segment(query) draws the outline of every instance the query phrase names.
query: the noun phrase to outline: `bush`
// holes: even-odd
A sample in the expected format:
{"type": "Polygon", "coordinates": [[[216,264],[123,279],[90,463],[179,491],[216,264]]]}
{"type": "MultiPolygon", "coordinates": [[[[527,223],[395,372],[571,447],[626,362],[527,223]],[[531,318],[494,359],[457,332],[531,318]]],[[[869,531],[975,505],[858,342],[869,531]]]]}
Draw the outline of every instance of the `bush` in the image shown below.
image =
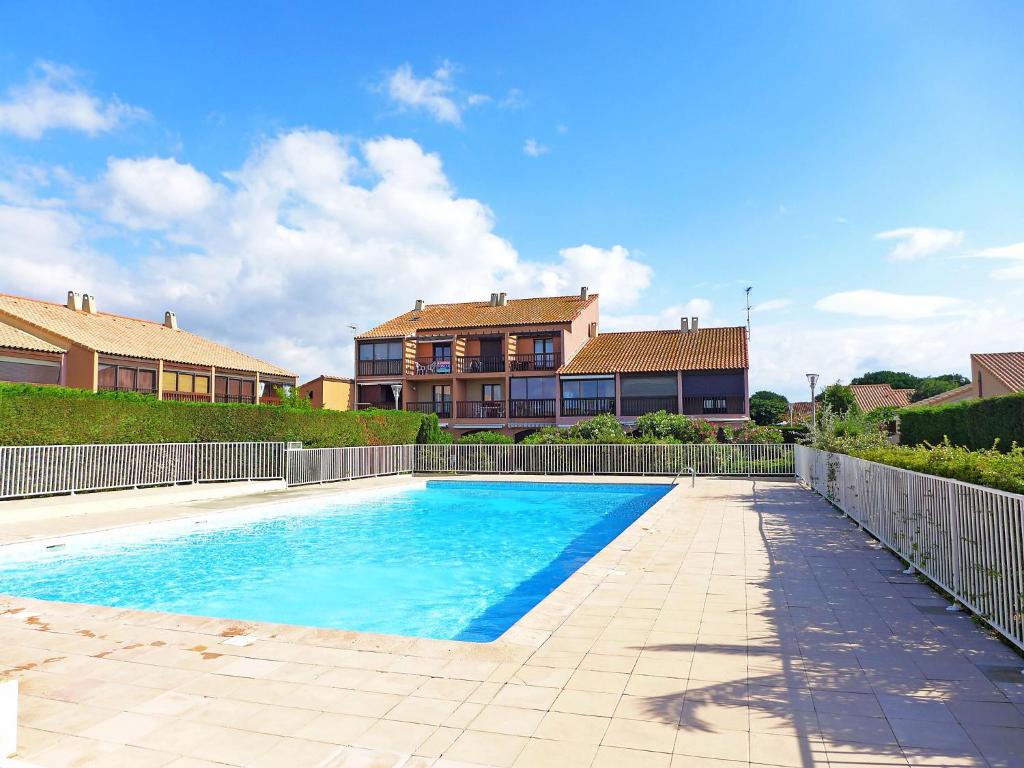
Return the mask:
{"type": "Polygon", "coordinates": [[[514,441],[512,437],[496,431],[482,431],[464,435],[454,441],[459,444],[513,444],[514,441]]]}
{"type": "Polygon", "coordinates": [[[425,414],[415,441],[421,444],[451,444],[453,441],[453,434],[440,428],[437,414],[425,414]]]}
{"type": "Polygon", "coordinates": [[[761,390],[750,396],[750,416],[759,425],[773,425],[778,423],[788,416],[789,408],[788,400],[782,395],[774,392],[761,390]]]}
{"type": "Polygon", "coordinates": [[[828,405],[823,405],[819,408],[817,423],[811,426],[807,439],[808,444],[821,450],[842,453],[849,453],[853,450],[885,446],[890,444],[886,435],[879,429],[879,424],[867,415],[856,413],[844,417],[839,415],[828,405]]]}
{"type": "Polygon", "coordinates": [[[932,447],[884,446],[851,450],[850,455],[867,460],[928,474],[945,477],[1016,493],[1024,493],[1024,448],[1015,446],[1006,452],[995,450],[970,450],[947,443],[932,447]]]}
{"type": "Polygon", "coordinates": [[[827,407],[835,414],[839,416],[844,416],[849,413],[856,414],[859,410],[852,389],[837,382],[824,389],[820,396],[820,404],[827,407]]]}
{"type": "Polygon", "coordinates": [[[748,423],[732,431],[733,432],[731,442],[740,444],[755,443],[759,444],[778,443],[784,442],[782,430],[777,427],[771,426],[763,426],[752,423],[748,423]]]}
{"type": "Polygon", "coordinates": [[[656,440],[671,440],[683,443],[711,443],[716,442],[717,431],[715,427],[705,420],[693,419],[681,414],[671,414],[663,410],[657,412],[640,415],[637,419],[633,434],[645,441],[656,440]]]}
{"type": "Polygon", "coordinates": [[[415,412],[381,410],[345,411],[303,410],[280,406],[173,402],[133,393],[92,393],[84,390],[14,384],[0,384],[0,445],[23,445],[260,441],[300,441],[307,447],[332,447],[413,443],[420,433],[424,415],[415,412]]]}
{"type": "Polygon", "coordinates": [[[1007,451],[1016,443],[1024,445],[1024,393],[1008,395],[936,406],[911,407],[900,411],[900,425],[901,443],[912,446],[926,443],[936,445],[948,440],[952,445],[978,450],[996,448],[1007,451]]]}

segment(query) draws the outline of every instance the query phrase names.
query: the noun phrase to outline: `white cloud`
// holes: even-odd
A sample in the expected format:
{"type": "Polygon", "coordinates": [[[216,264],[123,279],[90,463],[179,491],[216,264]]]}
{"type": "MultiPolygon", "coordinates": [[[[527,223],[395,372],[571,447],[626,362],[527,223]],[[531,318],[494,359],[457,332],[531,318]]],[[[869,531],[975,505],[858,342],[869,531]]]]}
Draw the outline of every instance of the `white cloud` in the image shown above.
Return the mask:
{"type": "Polygon", "coordinates": [[[106,199],[107,215],[111,220],[136,228],[155,227],[198,216],[215,204],[223,189],[191,165],[179,163],[171,158],[152,157],[141,159],[109,159],[106,173],[98,192],[106,199]]]}
{"type": "Polygon", "coordinates": [[[146,110],[123,104],[115,96],[106,102],[84,90],[77,82],[77,74],[73,69],[42,61],[36,72],[26,84],[10,87],[5,101],[0,102],[0,129],[26,139],[39,139],[46,131],[58,128],[81,131],[91,136],[112,130],[127,121],[146,117],[146,110]]]}
{"type": "Polygon", "coordinates": [[[602,329],[608,331],[627,331],[661,329],[680,329],[681,318],[698,317],[699,326],[706,327],[716,325],[712,302],[703,298],[692,298],[684,304],[669,306],[657,312],[619,315],[602,313],[602,329]]]}
{"type": "Polygon", "coordinates": [[[954,230],[938,228],[909,227],[880,232],[875,235],[875,239],[898,241],[890,252],[890,259],[897,261],[905,261],[919,259],[946,250],[957,247],[963,242],[964,234],[963,230],[954,230]]]}
{"type": "Polygon", "coordinates": [[[388,76],[386,83],[386,90],[391,100],[403,108],[416,109],[426,112],[439,122],[447,123],[458,126],[462,124],[462,115],[463,107],[454,99],[454,89],[451,79],[454,67],[446,61],[431,75],[417,79],[410,64],[403,64],[388,76]]]}
{"type": "Polygon", "coordinates": [[[992,277],[999,279],[1014,280],[1024,280],[1024,242],[1020,242],[1009,245],[988,248],[965,255],[969,258],[1000,260],[1011,262],[1009,266],[999,267],[992,272],[992,277]]]}
{"type": "Polygon", "coordinates": [[[520,109],[526,106],[527,102],[524,95],[520,89],[516,88],[511,88],[502,99],[498,102],[498,106],[503,109],[520,109]]]}
{"type": "Polygon", "coordinates": [[[983,309],[935,321],[895,322],[868,325],[820,326],[795,321],[768,325],[755,323],[751,341],[750,390],[767,389],[778,391],[795,400],[808,400],[809,394],[804,373],[817,372],[825,384],[838,380],[849,382],[851,378],[868,371],[884,369],[908,371],[917,375],[957,372],[970,376],[970,354],[974,352],[1018,349],[1020,345],[1020,328],[1024,318],[1019,311],[1013,316],[1001,309],[983,309]]]}
{"type": "Polygon", "coordinates": [[[960,300],[951,297],[892,293],[867,289],[835,293],[820,299],[813,306],[823,311],[860,316],[903,320],[927,318],[949,313],[961,304],[960,300]]]}
{"type": "Polygon", "coordinates": [[[789,299],[779,298],[756,303],[751,309],[756,312],[764,312],[779,311],[787,309],[792,306],[793,301],[789,299]]]}
{"type": "Polygon", "coordinates": [[[524,144],[523,149],[523,153],[531,157],[538,157],[549,152],[549,147],[546,146],[539,143],[533,138],[528,138],[524,144]]]}
{"type": "Polygon", "coordinates": [[[85,207],[84,196],[69,195],[62,211],[31,204],[0,206],[0,246],[5,290],[62,302],[67,289],[86,290],[98,296],[102,308],[160,320],[165,309],[175,310],[182,326],[289,367],[303,376],[352,371],[352,322],[365,329],[412,307],[416,297],[432,302],[484,299],[493,291],[506,290],[511,297],[575,293],[584,284],[600,294],[603,308],[627,309],[650,284],[652,270],[622,246],[582,245],[564,249],[550,260],[524,260],[494,229],[494,215],[483,202],[455,194],[438,157],[410,140],[385,137],[355,145],[329,132],[293,130],[256,146],[240,169],[222,175],[220,184],[196,168],[167,158],[113,159],[101,177],[83,186],[97,192],[98,201],[85,207]],[[131,258],[113,259],[100,246],[131,252],[131,258]]]}

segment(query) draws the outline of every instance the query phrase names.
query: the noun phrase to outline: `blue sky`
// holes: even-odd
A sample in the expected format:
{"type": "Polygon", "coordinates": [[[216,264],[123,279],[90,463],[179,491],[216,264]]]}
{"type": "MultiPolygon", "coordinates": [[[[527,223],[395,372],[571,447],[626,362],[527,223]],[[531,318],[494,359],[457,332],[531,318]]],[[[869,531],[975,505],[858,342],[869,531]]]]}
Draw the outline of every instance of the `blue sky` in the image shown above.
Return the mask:
{"type": "Polygon", "coordinates": [[[106,309],[159,319],[170,307],[187,327],[288,365],[304,376],[351,371],[351,323],[365,328],[411,306],[414,300],[473,300],[500,289],[516,295],[575,291],[583,281],[602,294],[603,329],[673,326],[684,311],[712,324],[742,324],[743,287],[755,286],[751,384],[800,397],[807,369],[831,381],[883,366],[924,374],[968,369],[969,352],[1020,349],[1024,271],[1024,60],[1019,43],[1024,6],[1002,3],[487,4],[110,4],[62,3],[58,10],[18,1],[6,5],[0,43],[0,290],[59,300],[68,288],[91,291],[106,309]]]}

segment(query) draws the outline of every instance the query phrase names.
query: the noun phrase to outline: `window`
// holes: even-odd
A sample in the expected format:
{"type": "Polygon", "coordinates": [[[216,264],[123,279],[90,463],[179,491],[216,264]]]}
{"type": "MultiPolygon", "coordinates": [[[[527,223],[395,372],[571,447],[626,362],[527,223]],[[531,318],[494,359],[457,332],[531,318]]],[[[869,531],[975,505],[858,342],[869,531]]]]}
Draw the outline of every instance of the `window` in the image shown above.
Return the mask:
{"type": "Polygon", "coordinates": [[[439,402],[451,402],[451,385],[433,385],[432,390],[432,402],[438,403],[439,402]]]}
{"type": "Polygon", "coordinates": [[[522,377],[510,379],[510,397],[515,400],[531,400],[552,399],[556,398],[555,389],[555,379],[551,377],[522,377]]]}
{"type": "Polygon", "coordinates": [[[433,360],[450,360],[452,355],[451,347],[451,343],[433,343],[433,360]]]}
{"type": "Polygon", "coordinates": [[[55,362],[35,360],[27,358],[0,357],[0,381],[45,384],[58,384],[60,375],[60,364],[55,362]]]}
{"type": "Polygon", "coordinates": [[[205,375],[189,372],[167,371],[165,370],[161,379],[164,393],[209,394],[209,377],[205,375]]]}
{"type": "Polygon", "coordinates": [[[359,348],[360,360],[364,361],[375,360],[401,360],[403,356],[403,344],[400,342],[377,342],[373,343],[360,343],[359,348]]]}
{"type": "Polygon", "coordinates": [[[544,339],[534,339],[534,355],[546,355],[553,354],[554,341],[551,337],[544,339]]]}
{"type": "Polygon", "coordinates": [[[102,364],[98,366],[98,386],[100,390],[115,391],[136,391],[146,393],[152,393],[156,391],[156,370],[132,365],[102,364]]]}
{"type": "Polygon", "coordinates": [[[219,402],[254,402],[255,384],[254,379],[245,379],[221,376],[217,376],[215,383],[216,391],[215,400],[219,402]]]}
{"type": "Polygon", "coordinates": [[[482,387],[482,400],[486,402],[493,401],[502,401],[502,384],[484,384],[482,387]]]}
{"type": "Polygon", "coordinates": [[[615,398],[615,383],[613,377],[607,378],[579,380],[562,380],[562,399],[597,398],[615,398]]]}
{"type": "Polygon", "coordinates": [[[677,393],[677,384],[676,375],[631,376],[622,376],[621,381],[622,397],[675,397],[677,393]]]}

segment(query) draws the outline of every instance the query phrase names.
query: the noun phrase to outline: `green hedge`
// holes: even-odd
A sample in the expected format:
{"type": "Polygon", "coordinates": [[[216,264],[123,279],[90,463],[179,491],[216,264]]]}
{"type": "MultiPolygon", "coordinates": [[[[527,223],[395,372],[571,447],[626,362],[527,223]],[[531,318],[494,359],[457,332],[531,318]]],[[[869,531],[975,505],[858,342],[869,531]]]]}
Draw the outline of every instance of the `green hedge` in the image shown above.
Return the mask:
{"type": "Polygon", "coordinates": [[[436,420],[414,412],[381,410],[347,411],[296,409],[278,406],[158,401],[153,397],[129,393],[95,393],[73,389],[0,383],[0,445],[21,445],[260,441],[300,441],[307,447],[330,447],[412,443],[430,431],[431,422],[436,420]]]}
{"type": "Polygon", "coordinates": [[[891,446],[851,450],[850,455],[867,460],[927,474],[939,476],[1016,493],[1024,493],[1024,448],[1016,447],[1007,452],[992,450],[972,450],[947,444],[941,444],[934,447],[891,446]]]}
{"type": "Polygon", "coordinates": [[[906,445],[918,445],[924,443],[936,445],[947,439],[954,445],[979,450],[992,448],[998,440],[998,449],[1008,451],[1014,442],[1024,446],[1024,393],[1009,395],[937,406],[907,408],[900,412],[900,428],[901,442],[906,445]]]}

